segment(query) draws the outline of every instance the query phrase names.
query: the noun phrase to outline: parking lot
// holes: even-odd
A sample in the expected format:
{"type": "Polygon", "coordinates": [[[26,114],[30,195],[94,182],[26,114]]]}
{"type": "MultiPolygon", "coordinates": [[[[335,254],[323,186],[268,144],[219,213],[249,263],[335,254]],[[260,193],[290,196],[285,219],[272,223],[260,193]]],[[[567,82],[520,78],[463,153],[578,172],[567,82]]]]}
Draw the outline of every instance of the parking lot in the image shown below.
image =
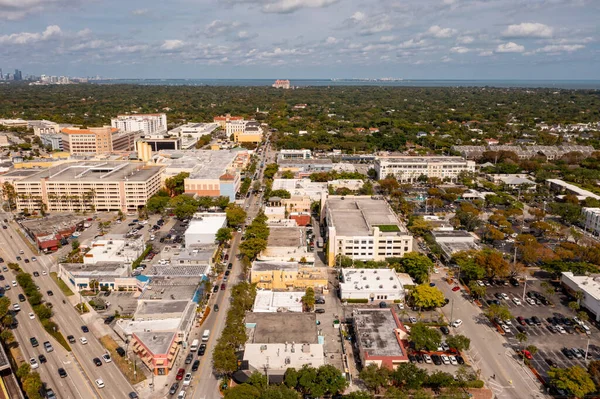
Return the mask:
{"type": "Polygon", "coordinates": [[[490,285],[486,287],[486,295],[483,301],[484,310],[495,300],[507,306],[513,317],[504,335],[512,350],[507,355],[518,359],[517,350],[530,345],[537,347],[538,353],[534,355],[531,361],[536,370],[545,378],[551,366],[562,367],[570,367],[574,365],[586,366],[586,362],[583,357],[570,359],[560,351],[564,348],[577,348],[585,351],[589,344],[588,359],[600,359],[600,331],[590,322],[584,322],[591,329],[591,334],[587,335],[582,329],[574,328],[577,324],[573,319],[575,313],[566,305],[573,300],[560,291],[550,294],[541,284],[540,280],[534,279],[527,282],[526,292],[533,291],[541,293],[549,300],[551,304],[531,303],[523,299],[525,285],[520,282],[519,287],[490,285]],[[562,319],[569,318],[570,327],[562,323],[556,324],[562,327],[564,332],[555,331],[551,326],[553,317],[562,319]],[[527,335],[527,340],[521,343],[517,340],[516,335],[521,331],[527,335]],[[540,320],[538,326],[530,322],[534,316],[540,320]],[[499,294],[505,294],[504,299],[499,294]],[[525,319],[530,319],[528,324],[525,319]],[[520,317],[524,320],[516,320],[520,317]],[[518,299],[516,304],[514,298],[518,299]]]}

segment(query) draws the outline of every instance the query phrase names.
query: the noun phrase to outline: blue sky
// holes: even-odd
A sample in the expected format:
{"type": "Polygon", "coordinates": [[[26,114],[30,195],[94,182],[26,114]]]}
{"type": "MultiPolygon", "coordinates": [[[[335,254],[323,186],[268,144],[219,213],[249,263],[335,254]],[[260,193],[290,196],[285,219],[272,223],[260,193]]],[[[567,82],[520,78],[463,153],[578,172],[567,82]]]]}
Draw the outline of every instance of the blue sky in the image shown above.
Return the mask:
{"type": "Polygon", "coordinates": [[[419,79],[600,79],[600,0],[162,0],[0,0],[0,68],[7,72],[19,67],[23,73],[80,76],[100,75],[115,78],[337,78],[388,77],[419,79]]]}

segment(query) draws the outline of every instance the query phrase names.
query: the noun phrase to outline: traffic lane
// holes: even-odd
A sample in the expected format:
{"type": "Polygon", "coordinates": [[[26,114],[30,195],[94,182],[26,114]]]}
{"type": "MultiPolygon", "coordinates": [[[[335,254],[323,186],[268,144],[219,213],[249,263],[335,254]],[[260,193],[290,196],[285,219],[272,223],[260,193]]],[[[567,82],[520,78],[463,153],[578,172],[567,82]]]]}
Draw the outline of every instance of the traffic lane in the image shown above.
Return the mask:
{"type": "MultiPolygon", "coordinates": [[[[43,381],[49,382],[56,387],[56,391],[65,397],[76,398],[82,398],[81,394],[77,394],[76,385],[73,378],[78,374],[76,369],[73,369],[69,363],[63,363],[63,359],[68,357],[67,352],[47,334],[37,319],[30,319],[26,314],[32,311],[27,302],[23,302],[19,304],[23,310],[16,312],[16,318],[20,324],[17,328],[12,330],[13,334],[19,343],[19,346],[25,358],[24,360],[29,363],[29,359],[34,358],[39,362],[38,356],[43,353],[46,358],[48,363],[39,365],[38,371],[43,381]],[[42,344],[46,341],[51,341],[54,351],[47,353],[42,344]],[[59,377],[58,372],[59,366],[67,370],[68,377],[64,379],[59,377]],[[34,337],[38,340],[39,346],[34,348],[29,340],[34,337]]],[[[15,287],[9,291],[7,297],[16,302],[16,296],[21,292],[15,287]]]]}
{"type": "MultiPolygon", "coordinates": [[[[112,362],[105,365],[109,367],[96,368],[91,359],[97,355],[90,357],[88,351],[100,355],[106,352],[102,346],[93,335],[88,333],[86,337],[88,341],[87,348],[81,348],[76,344],[72,346],[73,354],[75,355],[87,376],[89,383],[92,387],[101,397],[110,398],[126,398],[129,392],[134,391],[129,383],[112,362]],[[93,382],[96,378],[102,378],[106,385],[102,390],[98,389],[93,382]],[[131,389],[125,393],[122,388],[131,389]]],[[[33,279],[40,288],[46,299],[50,298],[46,294],[47,290],[52,290],[57,300],[53,301],[53,320],[59,325],[62,336],[73,335],[78,338],[83,334],[80,327],[85,324],[81,319],[75,308],[71,306],[65,299],[64,295],[61,290],[56,287],[54,281],[48,276],[39,275],[41,276],[33,279]]],[[[21,268],[32,273],[35,262],[25,263],[21,261],[21,268]]],[[[23,256],[31,255],[31,250],[26,246],[23,256]]],[[[13,235],[16,241],[22,243],[21,238],[13,235]]],[[[2,230],[3,233],[9,230],[2,230]]]]}
{"type": "Polygon", "coordinates": [[[241,273],[241,262],[235,255],[241,239],[241,234],[235,234],[232,244],[229,250],[229,258],[233,264],[229,280],[225,290],[220,290],[216,297],[215,302],[220,308],[219,312],[211,312],[207,320],[200,328],[201,332],[205,329],[211,329],[211,334],[207,346],[206,352],[197,372],[198,377],[193,385],[191,390],[192,398],[201,398],[218,397],[218,388],[219,380],[214,377],[212,365],[212,353],[215,345],[224,327],[226,316],[230,306],[231,287],[239,282],[239,276],[241,273]]]}

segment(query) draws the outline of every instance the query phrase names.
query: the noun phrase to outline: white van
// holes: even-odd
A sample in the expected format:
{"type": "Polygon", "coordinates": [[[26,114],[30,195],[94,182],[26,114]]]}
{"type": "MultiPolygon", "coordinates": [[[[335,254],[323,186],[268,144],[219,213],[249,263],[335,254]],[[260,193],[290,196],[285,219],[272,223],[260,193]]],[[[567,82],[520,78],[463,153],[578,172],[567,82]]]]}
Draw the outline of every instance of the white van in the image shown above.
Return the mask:
{"type": "Polygon", "coordinates": [[[203,342],[207,342],[209,338],[210,334],[210,330],[206,329],[208,330],[204,330],[203,334],[202,339],[203,342]]]}
{"type": "Polygon", "coordinates": [[[190,347],[190,351],[197,351],[197,350],[199,346],[199,341],[198,339],[194,339],[190,347]]]}

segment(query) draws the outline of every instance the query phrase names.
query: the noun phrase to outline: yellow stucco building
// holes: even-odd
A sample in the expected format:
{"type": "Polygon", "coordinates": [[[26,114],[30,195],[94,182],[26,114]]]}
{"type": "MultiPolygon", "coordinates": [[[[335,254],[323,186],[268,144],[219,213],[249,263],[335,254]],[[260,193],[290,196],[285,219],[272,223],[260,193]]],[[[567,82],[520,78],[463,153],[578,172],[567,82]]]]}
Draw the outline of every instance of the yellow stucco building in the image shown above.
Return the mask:
{"type": "Polygon", "coordinates": [[[326,290],[328,282],[326,268],[321,268],[301,265],[297,262],[255,261],[252,266],[251,275],[251,283],[256,284],[258,288],[263,289],[276,290],[303,290],[309,287],[326,290]]]}

